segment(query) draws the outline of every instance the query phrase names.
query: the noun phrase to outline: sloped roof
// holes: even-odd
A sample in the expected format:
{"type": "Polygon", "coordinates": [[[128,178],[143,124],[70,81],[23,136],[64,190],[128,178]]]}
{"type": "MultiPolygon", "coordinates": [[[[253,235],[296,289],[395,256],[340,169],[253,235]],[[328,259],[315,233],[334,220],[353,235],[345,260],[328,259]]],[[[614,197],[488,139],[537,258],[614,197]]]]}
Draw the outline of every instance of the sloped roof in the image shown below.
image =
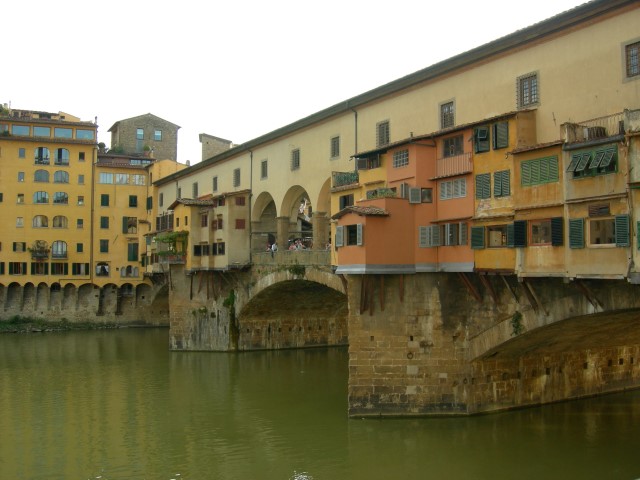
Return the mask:
{"type": "Polygon", "coordinates": [[[354,205],[346,207],[332,216],[331,219],[338,219],[345,215],[349,213],[354,213],[361,216],[389,216],[389,212],[381,208],[377,207],[367,206],[369,207],[361,206],[357,206],[354,205]]]}
{"type": "Polygon", "coordinates": [[[170,124],[176,127],[176,129],[182,128],[176,124],[175,124],[155,115],[150,113],[146,114],[140,115],[133,117],[116,121],[110,128],[108,131],[111,132],[111,131],[116,129],[119,123],[122,122],[133,120],[145,117],[152,117],[155,119],[157,119],[170,124]]]}
{"type": "Polygon", "coordinates": [[[168,210],[174,210],[176,206],[180,204],[187,206],[213,206],[214,204],[213,199],[207,199],[205,200],[199,199],[177,198],[168,208],[168,210]]]}

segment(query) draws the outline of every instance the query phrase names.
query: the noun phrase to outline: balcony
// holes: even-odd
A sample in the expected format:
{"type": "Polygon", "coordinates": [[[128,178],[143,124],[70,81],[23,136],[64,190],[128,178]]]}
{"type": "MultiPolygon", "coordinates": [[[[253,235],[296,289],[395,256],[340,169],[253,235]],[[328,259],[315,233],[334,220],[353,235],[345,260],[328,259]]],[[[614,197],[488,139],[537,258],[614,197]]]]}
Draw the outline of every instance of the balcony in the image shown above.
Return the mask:
{"type": "Polygon", "coordinates": [[[565,123],[561,126],[563,137],[565,143],[581,143],[605,139],[624,134],[624,114],[623,112],[574,123],[565,123]]]}
{"type": "Polygon", "coordinates": [[[469,173],[473,171],[472,157],[471,153],[464,153],[458,155],[436,159],[436,176],[433,178],[439,178],[452,176],[469,173]]]}
{"type": "Polygon", "coordinates": [[[159,253],[159,262],[166,264],[185,264],[186,258],[186,254],[180,253],[165,254],[159,253]]]}
{"type": "Polygon", "coordinates": [[[332,188],[337,188],[349,185],[355,185],[359,183],[359,176],[358,171],[353,171],[351,172],[332,172],[332,188]]]}

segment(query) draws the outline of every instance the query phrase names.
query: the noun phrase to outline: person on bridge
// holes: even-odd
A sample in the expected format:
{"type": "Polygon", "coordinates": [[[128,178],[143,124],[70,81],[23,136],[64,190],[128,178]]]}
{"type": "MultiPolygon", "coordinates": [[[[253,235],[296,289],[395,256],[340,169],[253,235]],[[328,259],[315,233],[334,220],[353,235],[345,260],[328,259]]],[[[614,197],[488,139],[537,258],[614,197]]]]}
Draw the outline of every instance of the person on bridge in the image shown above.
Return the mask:
{"type": "Polygon", "coordinates": [[[274,242],[271,246],[271,253],[273,259],[276,251],[277,253],[278,248],[276,242],[274,242]]]}

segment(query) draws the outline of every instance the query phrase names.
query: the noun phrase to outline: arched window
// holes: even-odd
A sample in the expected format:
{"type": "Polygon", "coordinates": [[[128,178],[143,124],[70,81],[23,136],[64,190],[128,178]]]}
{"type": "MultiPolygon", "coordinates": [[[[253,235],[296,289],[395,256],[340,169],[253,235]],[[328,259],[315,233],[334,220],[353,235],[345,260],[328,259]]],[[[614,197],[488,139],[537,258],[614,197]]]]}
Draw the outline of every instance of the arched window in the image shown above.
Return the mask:
{"type": "Polygon", "coordinates": [[[63,148],[58,148],[56,151],[55,164],[58,165],[69,165],[69,152],[67,149],[63,148]]]}
{"type": "Polygon", "coordinates": [[[53,219],[53,228],[68,228],[68,220],[66,216],[55,216],[53,219]]]}
{"type": "Polygon", "coordinates": [[[52,258],[67,258],[67,243],[63,241],[54,241],[52,245],[52,258]]]}
{"type": "Polygon", "coordinates": [[[49,182],[49,172],[45,170],[36,170],[34,176],[34,182],[49,182]]]}
{"type": "Polygon", "coordinates": [[[64,171],[56,171],[54,174],[54,183],[69,183],[69,173],[64,171]]]}
{"type": "Polygon", "coordinates": [[[109,267],[108,263],[104,262],[100,262],[96,264],[96,275],[99,276],[109,276],[109,267]]]}
{"type": "Polygon", "coordinates": [[[55,192],[53,198],[53,203],[56,204],[68,204],[68,194],[64,192],[55,192]]]}
{"type": "Polygon", "coordinates": [[[37,215],[33,217],[32,226],[32,227],[37,228],[47,228],[48,226],[48,217],[44,215],[37,215]]]}
{"type": "Polygon", "coordinates": [[[39,191],[34,193],[33,198],[33,203],[36,204],[42,204],[49,203],[49,197],[47,192],[41,191],[39,191]]]}
{"type": "Polygon", "coordinates": [[[34,153],[34,159],[36,164],[40,164],[47,165],[50,163],[50,152],[48,148],[44,147],[36,147],[34,153]]]}

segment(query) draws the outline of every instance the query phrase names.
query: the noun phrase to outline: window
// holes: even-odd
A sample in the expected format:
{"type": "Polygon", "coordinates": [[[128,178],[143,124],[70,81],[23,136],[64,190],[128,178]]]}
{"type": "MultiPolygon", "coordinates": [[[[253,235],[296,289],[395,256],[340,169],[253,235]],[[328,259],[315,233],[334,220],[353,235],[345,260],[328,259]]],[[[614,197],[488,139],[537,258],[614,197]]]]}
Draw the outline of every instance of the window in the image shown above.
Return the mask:
{"type": "Polygon", "coordinates": [[[593,151],[579,152],[572,154],[570,163],[566,172],[572,172],[574,179],[584,177],[602,175],[617,172],[617,162],[618,158],[616,146],[607,148],[593,151]]]}
{"type": "Polygon", "coordinates": [[[48,171],[44,170],[36,170],[34,173],[34,182],[45,182],[43,183],[49,182],[49,180],[50,176],[48,171]]]}
{"type": "Polygon", "coordinates": [[[447,200],[449,199],[466,197],[466,178],[460,178],[448,181],[444,181],[440,183],[440,200],[447,200]]]}
{"type": "Polygon", "coordinates": [[[500,171],[494,172],[494,197],[496,198],[508,196],[510,195],[510,170],[504,170],[500,171]]]}
{"type": "Polygon", "coordinates": [[[544,220],[534,220],[530,222],[530,245],[551,245],[551,219],[546,219],[544,220]]]}
{"type": "Polygon", "coordinates": [[[20,228],[24,227],[24,218],[22,217],[16,217],[16,227],[20,228]]]}
{"type": "Polygon", "coordinates": [[[140,128],[137,128],[136,131],[136,139],[139,140],[143,140],[144,138],[144,129],[140,128]]]}
{"type": "Polygon", "coordinates": [[[130,177],[130,184],[133,185],[143,186],[146,185],[146,179],[145,175],[139,174],[131,174],[130,177]]]}
{"type": "Polygon", "coordinates": [[[17,179],[18,182],[24,182],[25,180],[25,173],[23,172],[18,172],[17,179]]]}
{"type": "Polygon", "coordinates": [[[53,219],[53,228],[68,228],[68,220],[66,216],[55,216],[53,219]]]}
{"type": "MultiPolygon", "coordinates": [[[[268,161],[266,160],[262,160],[261,163],[261,179],[267,179],[268,177],[268,161]]],[[[216,178],[218,177],[214,177],[214,180],[218,179],[216,178]]]]}
{"type": "MultiPolygon", "coordinates": [[[[629,215],[616,215],[615,217],[609,218],[588,219],[588,245],[591,247],[604,246],[614,246],[621,247],[628,246],[630,242],[629,215]]],[[[570,245],[574,244],[579,245],[585,241],[580,237],[577,226],[577,223],[573,225],[573,233],[571,229],[572,226],[571,221],[580,222],[583,226],[582,219],[572,219],[570,222],[570,245]]],[[[575,248],[581,248],[577,246],[575,248]]]]}
{"type": "Polygon", "coordinates": [[[73,132],[71,128],[54,128],[54,134],[55,138],[64,138],[71,139],[73,136],[73,132]]]}
{"type": "Polygon", "coordinates": [[[537,73],[531,73],[526,75],[522,76],[517,79],[517,88],[518,108],[524,108],[536,105],[539,103],[538,87],[538,77],[537,73]]]}
{"type": "Polygon", "coordinates": [[[218,177],[216,176],[215,175],[212,179],[212,190],[213,192],[217,192],[218,190],[218,177]]]}
{"type": "Polygon", "coordinates": [[[68,194],[64,192],[55,192],[53,198],[53,203],[56,204],[68,204],[68,194]]]}
{"type": "Polygon", "coordinates": [[[112,173],[99,173],[98,183],[103,184],[113,184],[114,182],[112,173]]]}
{"type": "Polygon", "coordinates": [[[298,170],[300,167],[300,149],[295,149],[291,151],[291,170],[298,170]]]}
{"type": "Polygon", "coordinates": [[[236,219],[235,222],[235,229],[245,229],[246,221],[245,219],[236,219]]]}
{"type": "Polygon", "coordinates": [[[129,243],[127,247],[127,261],[132,262],[136,262],[138,261],[138,257],[139,245],[138,243],[129,243]]]}
{"type": "Polygon", "coordinates": [[[390,142],[390,125],[388,120],[376,123],[376,147],[382,147],[388,145],[390,142]]]}
{"type": "Polygon", "coordinates": [[[36,137],[45,137],[49,138],[51,135],[51,128],[49,127],[34,126],[33,129],[33,136],[36,137]]]}
{"type": "Polygon", "coordinates": [[[12,135],[21,136],[29,136],[30,134],[30,128],[29,126],[19,125],[12,125],[11,130],[12,135]]]}
{"type": "Polygon", "coordinates": [[[433,201],[433,189],[431,188],[422,188],[420,189],[421,195],[421,203],[432,203],[433,201]]]}
{"type": "Polygon", "coordinates": [[[532,186],[541,184],[557,182],[559,181],[558,163],[558,156],[551,156],[538,159],[529,160],[521,162],[521,186],[532,186]]]}
{"type": "Polygon", "coordinates": [[[69,151],[65,148],[58,148],[56,151],[55,164],[58,165],[69,165],[69,151]]]}
{"type": "Polygon", "coordinates": [[[27,252],[26,251],[26,242],[13,242],[13,251],[19,253],[27,252]]]}
{"type": "Polygon", "coordinates": [[[408,150],[400,150],[402,151],[397,151],[393,153],[393,167],[396,168],[404,167],[408,165],[409,163],[409,159],[408,150]]]}
{"type": "Polygon", "coordinates": [[[164,195],[165,194],[161,193],[159,195],[159,206],[162,207],[163,207],[164,201],[164,195]]]}
{"type": "Polygon", "coordinates": [[[455,117],[454,102],[450,101],[440,105],[440,121],[441,129],[452,127],[455,125],[455,117]]]}
{"type": "Polygon", "coordinates": [[[68,273],[68,264],[66,263],[61,263],[57,262],[59,263],[52,263],[51,266],[51,274],[54,275],[67,275],[68,273]]]}
{"type": "Polygon", "coordinates": [[[339,226],[336,227],[336,235],[335,246],[338,247],[355,245],[359,246],[363,245],[363,224],[353,224],[355,225],[339,226]]]}
{"type": "Polygon", "coordinates": [[[103,229],[108,229],[109,227],[109,217],[105,216],[101,216],[100,219],[100,228],[103,229]]]}
{"type": "Polygon", "coordinates": [[[100,205],[104,207],[108,207],[109,205],[109,194],[101,194],[101,201],[100,205]]]}
{"type": "Polygon", "coordinates": [[[119,173],[115,174],[115,183],[119,185],[125,185],[129,184],[129,175],[127,174],[126,174],[119,173]]]}
{"type": "Polygon", "coordinates": [[[83,227],[83,219],[77,219],[76,226],[77,229],[82,229],[83,227]]]}
{"type": "Polygon", "coordinates": [[[9,262],[9,274],[12,275],[25,275],[27,272],[27,263],[25,262],[9,262]]]}
{"type": "Polygon", "coordinates": [[[32,223],[32,227],[35,228],[47,228],[48,226],[48,217],[43,215],[37,215],[33,217],[32,223]]]}
{"type": "Polygon", "coordinates": [[[129,207],[137,207],[138,205],[137,199],[137,195],[129,195],[129,207]]]}
{"type": "Polygon", "coordinates": [[[153,206],[153,198],[152,196],[148,196],[146,199],[146,210],[152,210],[153,206]]]}
{"type": "Polygon", "coordinates": [[[69,183],[69,173],[64,171],[56,171],[54,174],[54,183],[69,183]]]}
{"type": "Polygon", "coordinates": [[[49,198],[48,193],[47,193],[43,191],[39,191],[34,193],[33,198],[33,203],[36,204],[45,204],[49,203],[49,198]]]}
{"type": "Polygon", "coordinates": [[[235,187],[239,187],[240,185],[241,177],[241,173],[240,168],[236,168],[233,172],[233,186],[235,187]]]}
{"type": "Polygon", "coordinates": [[[76,132],[76,139],[85,140],[93,140],[95,137],[95,132],[92,130],[81,129],[77,129],[76,132]]]}
{"type": "Polygon", "coordinates": [[[491,184],[490,186],[491,178],[491,173],[485,173],[476,175],[475,180],[475,199],[485,199],[490,198],[491,194],[491,184]]]}
{"type": "Polygon", "coordinates": [[[354,204],[354,196],[353,194],[349,194],[347,195],[343,195],[339,197],[339,209],[342,210],[345,208],[354,204]]]}
{"type": "Polygon", "coordinates": [[[163,131],[155,129],[157,130],[154,130],[154,140],[157,141],[162,141],[162,132],[163,131]]]}
{"type": "Polygon", "coordinates": [[[203,227],[208,227],[208,214],[206,213],[204,213],[200,215],[200,221],[201,219],[200,226],[203,227]]]}
{"type": "Polygon", "coordinates": [[[79,162],[84,162],[85,160],[85,152],[79,152],[79,156],[78,158],[79,162]]]}
{"type": "Polygon", "coordinates": [[[24,204],[24,194],[20,193],[18,194],[17,195],[17,204],[24,204]]]}
{"type": "Polygon", "coordinates": [[[104,239],[100,239],[102,240],[99,240],[99,249],[100,253],[108,253],[109,249],[109,244],[108,240],[104,239]]]}
{"type": "Polygon", "coordinates": [[[640,41],[625,46],[625,57],[626,75],[628,78],[635,77],[640,75],[640,41]]]}
{"type": "Polygon", "coordinates": [[[488,152],[490,149],[490,128],[486,126],[480,127],[474,129],[473,139],[474,145],[474,152],[479,153],[488,152]]]}
{"type": "Polygon", "coordinates": [[[18,156],[21,160],[22,159],[26,158],[26,149],[24,148],[19,148],[18,151],[18,156]]]}
{"type": "Polygon", "coordinates": [[[72,275],[88,275],[89,269],[89,264],[87,263],[72,263],[72,275]]]}
{"type": "Polygon", "coordinates": [[[507,225],[496,225],[487,227],[488,237],[488,248],[507,247],[507,225]]]}
{"type": "Polygon", "coordinates": [[[47,165],[50,163],[50,152],[48,148],[44,147],[37,147],[34,151],[34,159],[36,164],[40,164],[47,165]]]}
{"type": "Polygon", "coordinates": [[[84,204],[84,196],[78,196],[78,202],[77,202],[79,206],[85,205],[84,204]]]}
{"type": "Polygon", "coordinates": [[[445,158],[459,155],[463,154],[464,150],[463,145],[463,135],[459,135],[447,138],[443,140],[443,156],[445,158]]]}
{"type": "Polygon", "coordinates": [[[494,150],[508,147],[509,143],[509,136],[508,121],[498,122],[492,126],[493,136],[493,146],[494,150]]]}
{"type": "Polygon", "coordinates": [[[85,178],[83,174],[79,174],[78,177],[78,184],[83,185],[84,183],[85,178]]]}
{"type": "Polygon", "coordinates": [[[238,206],[245,206],[246,204],[246,197],[242,196],[236,196],[235,199],[235,205],[238,206]]]}
{"type": "Polygon", "coordinates": [[[127,234],[136,234],[137,232],[137,217],[131,217],[125,216],[122,220],[122,233],[127,234]]]}
{"type": "Polygon", "coordinates": [[[196,182],[195,181],[192,185],[192,198],[195,199],[198,197],[198,183],[196,182]]]}
{"type": "Polygon", "coordinates": [[[339,158],[340,154],[340,138],[339,136],[335,136],[330,139],[330,158],[333,159],[339,158]]]}
{"type": "Polygon", "coordinates": [[[96,275],[99,276],[109,276],[109,267],[108,263],[104,262],[100,262],[96,264],[96,275]]]}
{"type": "Polygon", "coordinates": [[[65,241],[61,241],[57,240],[59,241],[54,241],[52,244],[52,258],[67,258],[67,244],[65,241]]]}
{"type": "Polygon", "coordinates": [[[370,169],[379,168],[381,164],[380,159],[380,155],[376,154],[370,156],[364,157],[355,157],[356,163],[356,170],[363,170],[370,169]]]}

